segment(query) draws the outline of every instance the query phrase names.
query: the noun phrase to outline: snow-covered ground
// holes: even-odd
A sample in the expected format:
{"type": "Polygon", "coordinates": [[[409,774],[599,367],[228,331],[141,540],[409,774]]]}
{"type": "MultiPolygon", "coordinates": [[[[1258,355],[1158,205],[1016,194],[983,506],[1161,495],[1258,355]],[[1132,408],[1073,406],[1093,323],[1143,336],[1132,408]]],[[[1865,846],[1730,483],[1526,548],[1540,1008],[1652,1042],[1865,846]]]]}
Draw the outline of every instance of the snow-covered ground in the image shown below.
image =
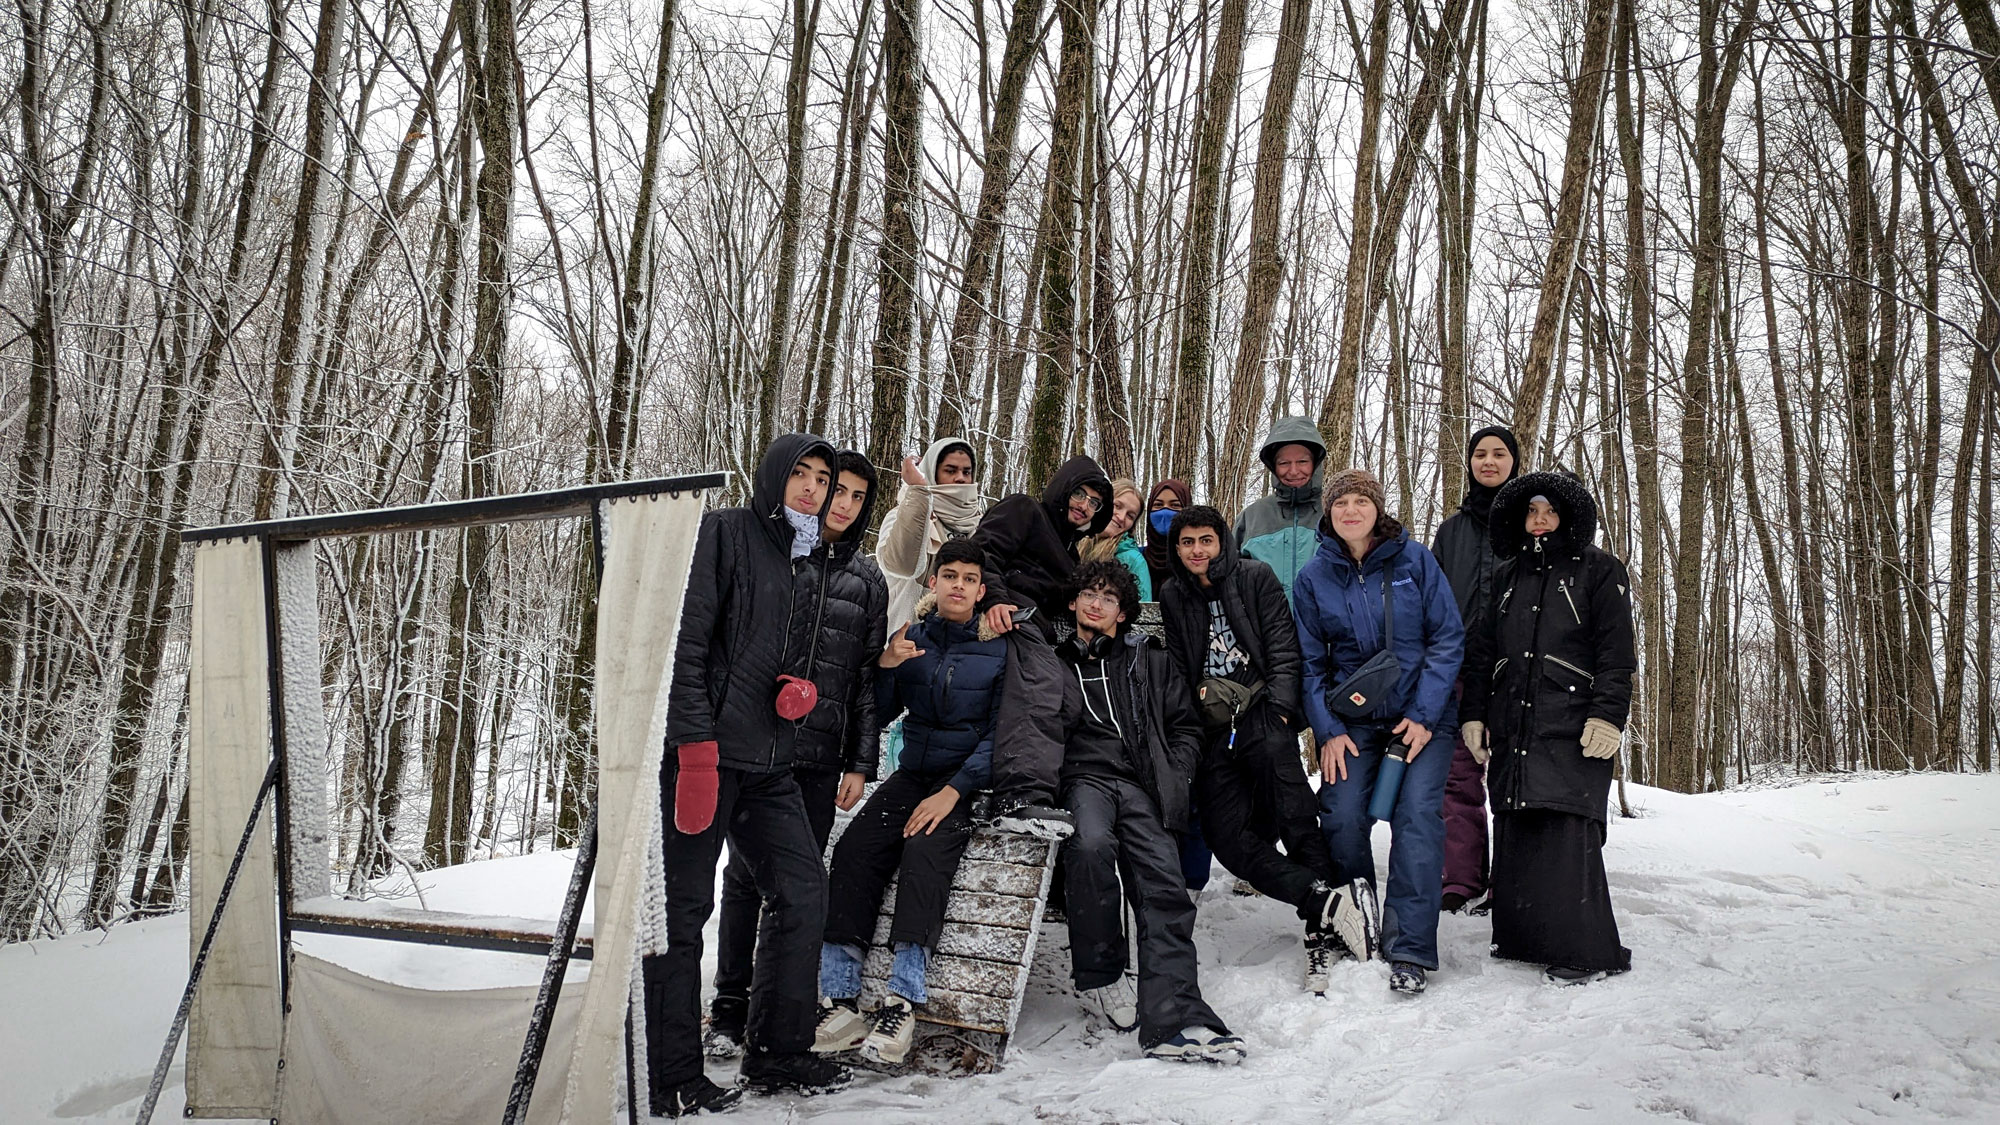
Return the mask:
{"type": "MultiPolygon", "coordinates": [[[[1062,928],[1050,926],[1007,1069],[972,1080],[860,1075],[852,1089],[820,1099],[747,1100],[735,1120],[883,1123],[951,1116],[963,1122],[1589,1121],[1801,1122],[1959,1119],[2000,1123],[2000,777],[1917,776],[1806,782],[1787,788],[1695,797],[1634,788],[1641,819],[1615,822],[1606,859],[1633,973],[1582,989],[1552,989],[1529,967],[1489,960],[1485,919],[1445,917],[1440,934],[1443,967],[1421,999],[1391,997],[1382,964],[1343,964],[1326,1000],[1299,992],[1296,930],[1287,907],[1230,894],[1226,877],[1205,892],[1198,935],[1206,996],[1253,1051],[1243,1067],[1223,1070],[1144,1061],[1131,1037],[1091,1034],[1062,986],[1062,928]]],[[[0,1122],[131,1120],[185,977],[184,915],[75,938],[0,948],[0,1122]]],[[[535,960],[322,938],[313,949],[368,973],[444,988],[533,981],[535,960]]],[[[563,856],[535,856],[438,873],[426,896],[433,909],[552,914],[565,873],[563,856]]],[[[156,1119],[180,1117],[179,1070],[156,1119]]]]}

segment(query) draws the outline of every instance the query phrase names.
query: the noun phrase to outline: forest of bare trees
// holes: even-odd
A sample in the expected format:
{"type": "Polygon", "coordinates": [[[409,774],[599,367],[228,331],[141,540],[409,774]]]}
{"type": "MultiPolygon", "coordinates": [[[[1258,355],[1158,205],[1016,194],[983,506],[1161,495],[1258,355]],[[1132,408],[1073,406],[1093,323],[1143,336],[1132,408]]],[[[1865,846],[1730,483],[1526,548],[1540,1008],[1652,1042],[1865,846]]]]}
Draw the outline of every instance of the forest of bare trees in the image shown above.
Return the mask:
{"type": "MultiPolygon", "coordinates": [[[[972,436],[991,495],[1032,485],[1078,449],[1143,482],[1176,475],[1231,512],[1264,487],[1253,446],[1277,413],[1316,417],[1336,461],[1373,467],[1412,530],[1426,539],[1462,491],[1464,435],[1493,420],[1516,426],[1532,465],[1577,471],[1601,500],[1605,538],[1637,582],[1643,671],[1624,777],[1691,793],[1795,771],[1991,769],[1994,729],[1994,453],[2000,368],[2000,25],[1991,0],[937,0],[773,0],[734,6],[517,0],[14,0],[0,17],[0,332],[0,940],[17,940],[174,908],[186,842],[187,527],[749,465],[772,434],[807,427],[892,465],[941,431],[972,436]]],[[[588,807],[593,576],[583,527],[539,525],[328,542],[319,556],[338,869],[353,889],[388,871],[573,844],[588,807]]]]}

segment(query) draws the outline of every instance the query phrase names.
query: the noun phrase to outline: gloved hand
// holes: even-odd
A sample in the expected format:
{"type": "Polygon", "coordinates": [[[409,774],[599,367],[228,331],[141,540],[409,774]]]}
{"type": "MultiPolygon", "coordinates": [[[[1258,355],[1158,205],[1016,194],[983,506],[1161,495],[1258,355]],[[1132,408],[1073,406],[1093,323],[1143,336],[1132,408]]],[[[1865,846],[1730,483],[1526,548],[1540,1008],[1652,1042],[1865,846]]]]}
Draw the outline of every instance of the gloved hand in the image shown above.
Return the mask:
{"type": "Polygon", "coordinates": [[[1622,741],[1622,729],[1599,717],[1586,720],[1580,740],[1584,757],[1608,760],[1616,755],[1622,741]]]}
{"type": "Polygon", "coordinates": [[[681,833],[692,835],[706,831],[713,823],[719,794],[719,777],[718,773],[719,747],[716,741],[683,743],[677,748],[678,770],[675,785],[674,826],[681,833]]]}
{"type": "Polygon", "coordinates": [[[1479,721],[1466,721],[1460,725],[1460,736],[1474,760],[1483,767],[1488,761],[1490,754],[1486,724],[1479,721]]]}

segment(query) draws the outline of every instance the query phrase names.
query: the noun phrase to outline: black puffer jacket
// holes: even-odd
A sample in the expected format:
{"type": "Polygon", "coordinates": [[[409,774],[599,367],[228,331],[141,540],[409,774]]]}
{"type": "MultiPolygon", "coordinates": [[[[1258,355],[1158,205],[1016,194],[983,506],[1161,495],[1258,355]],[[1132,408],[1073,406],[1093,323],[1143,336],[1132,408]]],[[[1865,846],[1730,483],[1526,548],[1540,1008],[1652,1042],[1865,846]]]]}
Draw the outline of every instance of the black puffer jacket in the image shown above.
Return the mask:
{"type": "Polygon", "coordinates": [[[819,703],[800,723],[795,765],[802,768],[859,772],[872,781],[878,769],[880,724],[876,715],[874,684],[877,657],[886,643],[887,584],[876,563],[859,549],[875,505],[876,490],[871,489],[847,536],[831,544],[821,544],[806,561],[813,566],[828,565],[822,613],[807,675],[819,689],[819,703]]]}
{"type": "Polygon", "coordinates": [[[1202,749],[1203,733],[1191,690],[1161,640],[1130,630],[1120,637],[1099,637],[1087,651],[1073,635],[1056,647],[1071,676],[1064,687],[1064,711],[1072,716],[1072,725],[1080,717],[1082,688],[1076,666],[1089,655],[1105,661],[1128,758],[1134,763],[1141,785],[1154,799],[1166,828],[1181,833],[1187,829],[1192,778],[1202,749]]]}
{"type": "MultiPolygon", "coordinates": [[[[1268,699],[1291,729],[1298,729],[1302,706],[1303,660],[1295,621],[1283,587],[1273,569],[1261,561],[1241,556],[1234,542],[1223,542],[1221,554],[1209,563],[1210,588],[1204,589],[1174,551],[1170,558],[1171,579],[1158,593],[1166,646],[1192,690],[1200,685],[1211,625],[1208,601],[1218,593],[1238,643],[1251,655],[1257,675],[1266,683],[1268,699]]],[[[1224,530],[1223,537],[1233,541],[1233,533],[1224,530]]]]}
{"type": "MultiPolygon", "coordinates": [[[[1498,436],[1519,457],[1511,431],[1495,426],[1475,432],[1468,443],[1466,463],[1469,486],[1457,512],[1445,520],[1438,529],[1432,549],[1454,592],[1461,618],[1469,631],[1476,627],[1490,602],[1494,573],[1501,560],[1491,547],[1490,528],[1491,510],[1501,488],[1489,488],[1479,484],[1471,472],[1471,452],[1486,436],[1498,436]]],[[[1517,479],[1518,462],[1508,481],[1517,479]]]]}
{"type": "Polygon", "coordinates": [[[1596,529],[1596,505],[1583,485],[1567,475],[1537,472],[1503,486],[1493,507],[1491,543],[1503,560],[1494,576],[1496,600],[1483,622],[1465,669],[1463,716],[1486,720],[1491,750],[1487,780],[1497,812],[1539,807],[1604,820],[1614,761],[1584,758],[1579,741],[1586,719],[1601,718],[1622,729],[1628,718],[1636,658],[1627,569],[1619,559],[1590,544],[1596,529]],[[1529,500],[1543,494],[1561,518],[1557,530],[1538,539],[1524,530],[1529,500]]]}
{"type": "Polygon", "coordinates": [[[1019,492],[1004,498],[986,512],[972,538],[986,553],[985,583],[989,591],[981,608],[996,604],[1038,607],[1043,636],[1050,636],[1051,621],[1068,613],[1064,588],[1076,565],[1075,545],[1079,539],[1101,533],[1111,520],[1111,481],[1093,459],[1080,455],[1055,470],[1039,501],[1019,492]],[[1097,488],[1106,500],[1087,528],[1078,529],[1069,523],[1067,515],[1070,494],[1086,484],[1097,488]]]}
{"type": "MultiPolygon", "coordinates": [[[[815,454],[834,466],[834,447],[814,434],[787,434],[774,440],[756,471],[749,506],[711,511],[702,519],[684,601],[670,689],[666,740],[670,749],[686,743],[716,740],[721,765],[766,774],[794,767],[805,721],[784,721],[774,711],[781,673],[811,678],[814,669],[820,601],[832,575],[826,551],[791,560],[792,528],[781,507],[791,469],[804,457],[815,454]]],[[[823,521],[832,494],[818,516],[823,521]]]]}

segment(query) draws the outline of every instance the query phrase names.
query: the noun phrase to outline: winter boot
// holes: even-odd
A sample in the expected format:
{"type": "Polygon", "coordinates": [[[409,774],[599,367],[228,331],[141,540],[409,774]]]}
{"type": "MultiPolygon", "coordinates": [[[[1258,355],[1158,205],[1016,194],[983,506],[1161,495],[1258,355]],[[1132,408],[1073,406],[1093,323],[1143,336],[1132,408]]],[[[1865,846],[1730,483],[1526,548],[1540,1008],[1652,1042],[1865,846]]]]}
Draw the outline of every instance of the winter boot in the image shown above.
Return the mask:
{"type": "Polygon", "coordinates": [[[859,1012],[857,998],[844,998],[823,1001],[813,1051],[822,1054],[850,1051],[859,1048],[868,1035],[868,1023],[859,1012]]]}
{"type": "Polygon", "coordinates": [[[743,1050],[748,1004],[747,997],[718,995],[712,1003],[707,1027],[704,1033],[703,1046],[706,1056],[713,1059],[728,1059],[740,1056],[743,1050]]]}
{"type": "Polygon", "coordinates": [[[1192,1062],[1206,1062],[1224,1065],[1236,1065],[1248,1055],[1242,1038],[1199,1026],[1190,1026],[1168,1039],[1146,1050],[1147,1057],[1169,1061],[1192,1062]]]}
{"type": "Polygon", "coordinates": [[[699,1075],[671,1088],[654,1088],[649,1092],[650,1112],[653,1117],[679,1118],[704,1113],[721,1113],[733,1108],[741,1099],[745,1091],[737,1086],[720,1087],[704,1075],[699,1075]]]}
{"type": "Polygon", "coordinates": [[[1330,965],[1337,955],[1335,948],[1337,940],[1330,935],[1309,930],[1304,937],[1305,963],[1303,985],[1305,989],[1319,996],[1325,996],[1330,986],[1330,965]]]}
{"type": "Polygon", "coordinates": [[[1584,985],[1604,980],[1611,974],[1602,970],[1591,970],[1560,966],[1548,966],[1542,976],[1547,983],[1563,987],[1584,985]]]}
{"type": "Polygon", "coordinates": [[[1255,897],[1262,894],[1254,886],[1244,879],[1236,879],[1232,886],[1232,894],[1243,897],[1255,897]]]}
{"type": "Polygon", "coordinates": [[[902,996],[891,994],[869,1017],[869,1029],[861,1049],[864,1058],[888,1066],[900,1066],[906,1061],[914,1041],[915,1018],[912,1003],[902,996]]]}
{"type": "Polygon", "coordinates": [[[1358,879],[1343,887],[1331,888],[1319,883],[1313,884],[1317,900],[1308,904],[1307,927],[1319,931],[1334,940],[1336,952],[1365,961],[1376,956],[1378,940],[1378,913],[1373,885],[1362,879],[1358,879]]]}
{"type": "Polygon", "coordinates": [[[1456,891],[1443,892],[1440,902],[1440,913],[1449,914],[1461,913],[1468,902],[1468,896],[1456,891]]]}
{"type": "Polygon", "coordinates": [[[762,1094],[796,1093],[805,1096],[812,1096],[842,1089],[850,1083],[852,1076],[849,1068],[814,1053],[765,1054],[753,1051],[746,1054],[740,1070],[745,1084],[752,1091],[762,1094]]]}
{"type": "Polygon", "coordinates": [[[1023,802],[1002,810],[990,823],[997,830],[1018,833],[1056,841],[1064,840],[1075,832],[1075,817],[1065,809],[1039,804],[1023,802]]]}
{"type": "Polygon", "coordinates": [[[1427,974],[1423,967],[1414,963],[1403,961],[1394,961],[1391,966],[1389,985],[1392,992],[1408,995],[1416,995],[1424,992],[1427,985],[1427,974]]]}
{"type": "Polygon", "coordinates": [[[1119,1032],[1127,1032],[1136,1028],[1138,1022],[1136,988],[1130,975],[1121,975],[1118,979],[1102,987],[1079,991],[1078,995],[1081,1006],[1086,1013],[1119,1032]]]}

